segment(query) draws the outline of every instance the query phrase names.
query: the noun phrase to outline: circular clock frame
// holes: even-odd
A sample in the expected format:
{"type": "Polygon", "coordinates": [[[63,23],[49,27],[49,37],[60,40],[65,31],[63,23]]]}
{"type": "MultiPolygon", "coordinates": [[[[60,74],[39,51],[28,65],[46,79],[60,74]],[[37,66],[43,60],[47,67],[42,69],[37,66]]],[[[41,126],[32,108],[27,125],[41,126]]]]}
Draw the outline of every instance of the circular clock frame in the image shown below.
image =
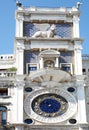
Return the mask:
{"type": "Polygon", "coordinates": [[[65,113],[68,107],[68,103],[66,99],[65,99],[61,96],[57,94],[53,93],[48,93],[40,95],[33,100],[31,105],[34,112],[41,116],[46,117],[51,117],[49,118],[53,117],[57,117],[65,113]]]}
{"type": "MultiPolygon", "coordinates": [[[[47,123],[58,123],[64,121],[68,119],[74,115],[77,109],[77,103],[75,97],[68,92],[60,88],[60,89],[55,87],[54,89],[52,88],[42,89],[35,91],[34,91],[26,97],[25,101],[24,102],[24,109],[26,113],[29,117],[34,119],[40,122],[47,123]],[[32,107],[32,103],[33,105],[35,101],[36,103],[36,99],[43,95],[48,95],[50,94],[59,95],[59,97],[62,97],[66,102],[67,107],[66,107],[65,111],[61,114],[59,113],[58,115],[54,116],[53,115],[51,116],[44,116],[43,112],[42,114],[37,113],[34,109],[34,104],[32,107]]],[[[54,111],[56,112],[50,113],[50,115],[53,114],[54,114],[61,110],[60,108],[56,110],[54,111]]],[[[45,100],[49,98],[47,98],[45,99],[44,97],[40,102],[41,103],[45,100]]],[[[55,96],[53,99],[56,101],[60,99],[57,98],[56,100],[55,96]]],[[[41,111],[42,113],[43,109],[43,107],[41,111]]],[[[47,110],[46,113],[47,115],[47,110]]],[[[47,105],[46,107],[48,107],[47,105]]],[[[48,114],[49,115],[49,111],[48,114]]],[[[39,109],[38,110],[39,112],[39,109]]]]}

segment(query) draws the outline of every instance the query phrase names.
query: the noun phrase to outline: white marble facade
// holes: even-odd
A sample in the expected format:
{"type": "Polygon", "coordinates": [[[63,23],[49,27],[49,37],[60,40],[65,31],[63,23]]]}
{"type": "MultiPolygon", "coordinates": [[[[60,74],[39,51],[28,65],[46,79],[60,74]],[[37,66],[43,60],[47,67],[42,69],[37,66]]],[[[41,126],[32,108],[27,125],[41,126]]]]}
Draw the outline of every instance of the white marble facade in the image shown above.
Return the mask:
{"type": "Polygon", "coordinates": [[[88,77],[82,74],[82,46],[83,38],[81,38],[79,34],[79,30],[80,11],[76,7],[68,8],[54,8],[56,9],[48,8],[39,8],[31,7],[27,8],[19,7],[16,11],[16,27],[14,55],[8,58],[4,59],[2,54],[0,61],[0,87],[0,111],[1,115],[0,120],[2,128],[20,130],[29,130],[33,129],[38,130],[38,129],[42,130],[46,129],[47,130],[51,129],[54,130],[72,130],[70,129],[77,130],[88,130],[88,105],[87,107],[88,101],[88,77]],[[9,68],[16,68],[14,72],[9,68]]]}

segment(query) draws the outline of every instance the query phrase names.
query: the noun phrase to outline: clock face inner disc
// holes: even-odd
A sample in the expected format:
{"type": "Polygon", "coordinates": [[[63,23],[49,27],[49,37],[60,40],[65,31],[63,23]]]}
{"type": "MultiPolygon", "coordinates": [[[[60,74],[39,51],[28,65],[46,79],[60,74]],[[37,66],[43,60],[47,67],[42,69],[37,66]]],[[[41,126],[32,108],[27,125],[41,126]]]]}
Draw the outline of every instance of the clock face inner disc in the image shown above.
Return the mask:
{"type": "Polygon", "coordinates": [[[63,97],[57,94],[53,93],[45,93],[47,94],[43,94],[38,96],[34,99],[33,100],[31,105],[34,112],[41,116],[48,117],[56,117],[61,115],[65,113],[68,107],[68,103],[66,99],[63,97]]]}

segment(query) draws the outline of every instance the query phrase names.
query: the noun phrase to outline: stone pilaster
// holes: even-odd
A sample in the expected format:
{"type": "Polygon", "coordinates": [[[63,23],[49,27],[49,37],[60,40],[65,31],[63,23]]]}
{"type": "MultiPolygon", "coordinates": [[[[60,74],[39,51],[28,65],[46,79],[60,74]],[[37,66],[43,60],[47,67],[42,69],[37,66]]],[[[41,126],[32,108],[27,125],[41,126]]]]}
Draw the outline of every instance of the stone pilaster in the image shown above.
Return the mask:
{"type": "Polygon", "coordinates": [[[15,90],[15,96],[14,100],[15,99],[14,106],[14,110],[16,113],[16,114],[15,118],[16,116],[15,123],[23,123],[23,92],[25,84],[24,80],[24,76],[22,76],[18,75],[17,77],[16,75],[15,87],[16,85],[15,90]],[[15,110],[15,109],[16,109],[17,110],[15,110]]]}
{"type": "Polygon", "coordinates": [[[24,14],[20,13],[16,15],[16,37],[23,37],[23,21],[24,17],[23,19],[23,15],[24,14]]]}
{"type": "Polygon", "coordinates": [[[17,43],[21,45],[19,45],[17,46],[16,53],[16,60],[17,74],[19,75],[24,74],[24,46],[22,42],[22,46],[20,43],[17,43]]]}
{"type": "Polygon", "coordinates": [[[84,76],[77,76],[76,79],[77,77],[76,81],[77,80],[76,84],[77,86],[77,93],[78,107],[78,123],[81,124],[87,124],[86,114],[86,110],[85,97],[84,83],[84,76]]]}
{"type": "Polygon", "coordinates": [[[75,38],[79,38],[79,17],[76,15],[74,15],[73,18],[73,37],[75,38]]]}
{"type": "Polygon", "coordinates": [[[77,75],[82,75],[82,56],[81,52],[82,48],[81,43],[76,41],[75,45],[74,56],[74,74],[77,75]]]}

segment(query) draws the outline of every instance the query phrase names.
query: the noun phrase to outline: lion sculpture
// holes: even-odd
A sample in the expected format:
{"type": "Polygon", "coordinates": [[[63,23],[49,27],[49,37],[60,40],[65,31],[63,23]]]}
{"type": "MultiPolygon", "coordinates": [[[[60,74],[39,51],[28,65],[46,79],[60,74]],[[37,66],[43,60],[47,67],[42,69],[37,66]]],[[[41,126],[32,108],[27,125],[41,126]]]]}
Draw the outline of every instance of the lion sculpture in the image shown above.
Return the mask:
{"type": "Polygon", "coordinates": [[[55,25],[52,25],[49,30],[45,31],[39,31],[35,33],[32,37],[35,38],[41,37],[44,38],[50,38],[54,37],[55,29],[55,25]]]}

